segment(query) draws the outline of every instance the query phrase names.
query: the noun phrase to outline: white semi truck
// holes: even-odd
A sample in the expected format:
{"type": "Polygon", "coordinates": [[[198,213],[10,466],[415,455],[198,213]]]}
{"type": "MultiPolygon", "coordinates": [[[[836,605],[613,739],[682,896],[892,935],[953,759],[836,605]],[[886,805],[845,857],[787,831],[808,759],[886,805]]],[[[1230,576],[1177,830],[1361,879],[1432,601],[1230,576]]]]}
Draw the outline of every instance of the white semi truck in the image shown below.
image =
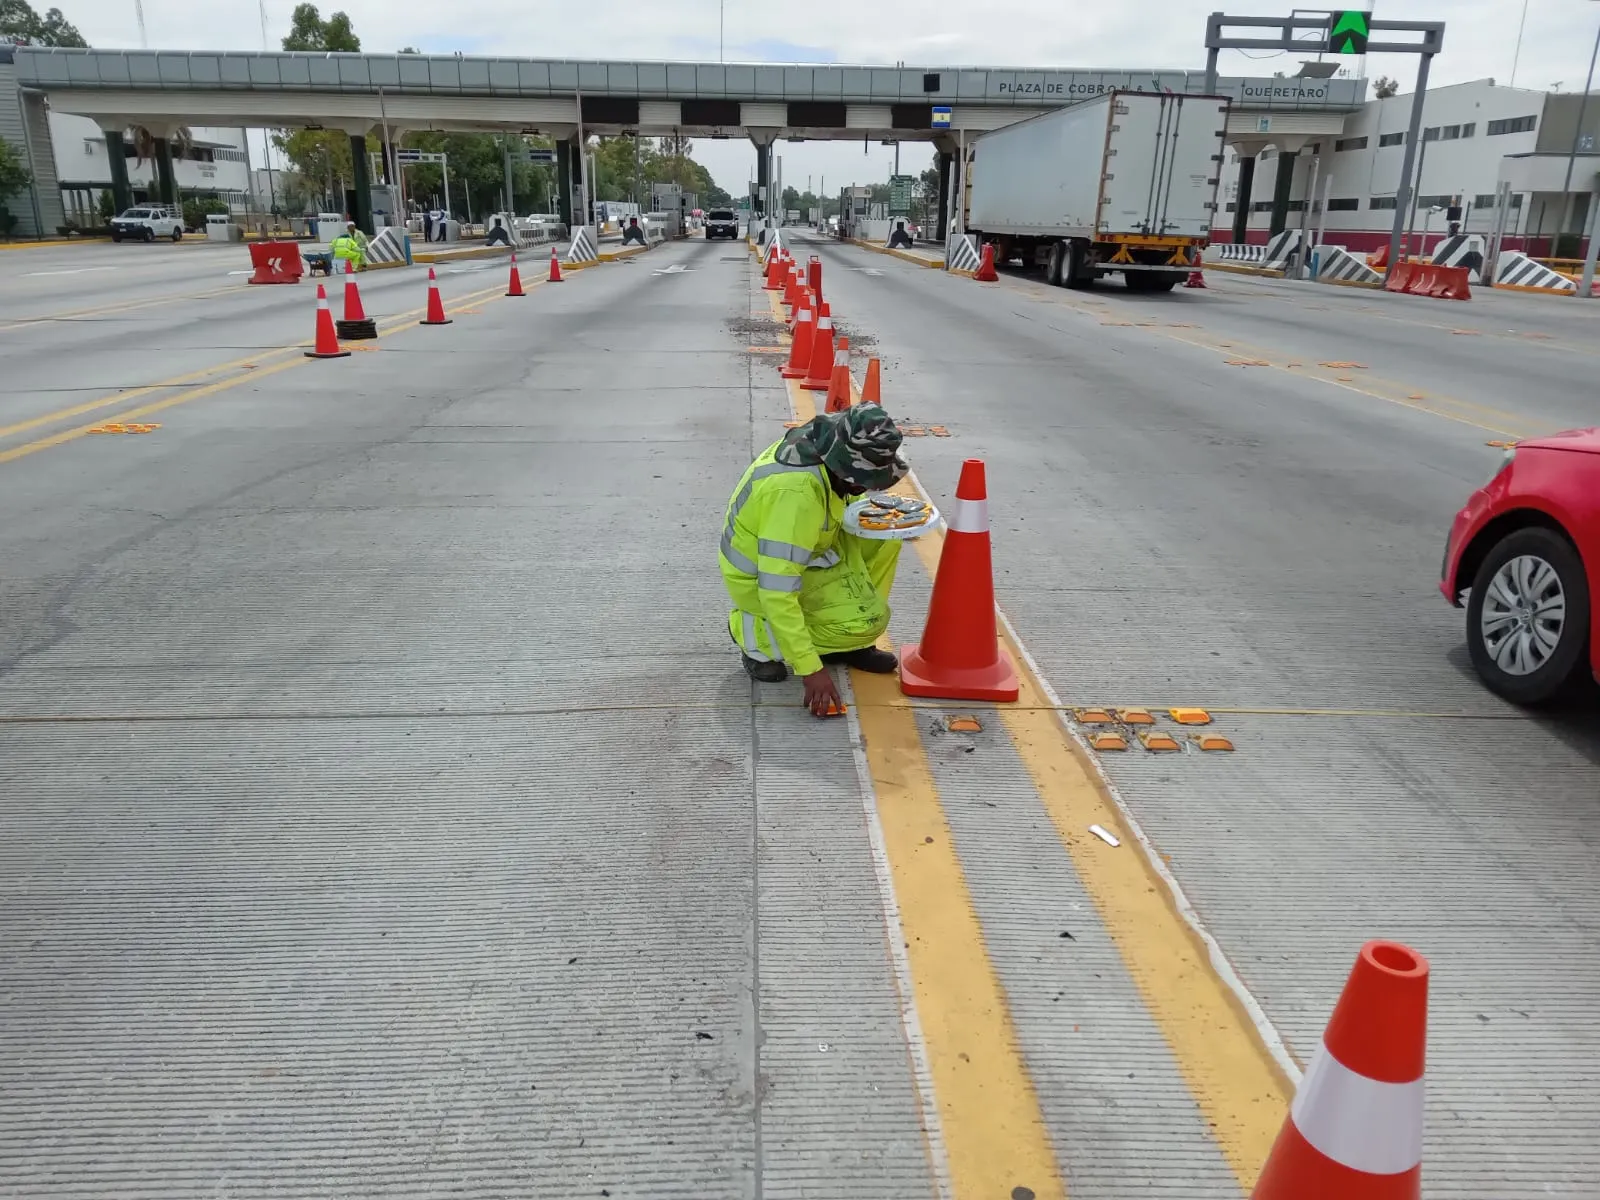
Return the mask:
{"type": "Polygon", "coordinates": [[[1229,106],[1225,98],[1148,93],[1112,92],[981,135],[969,153],[965,231],[996,247],[997,263],[1020,257],[1025,265],[1044,264],[1049,281],[1056,286],[1085,287],[1099,276],[1121,271],[1130,290],[1166,291],[1197,267],[1215,220],[1229,106]]]}

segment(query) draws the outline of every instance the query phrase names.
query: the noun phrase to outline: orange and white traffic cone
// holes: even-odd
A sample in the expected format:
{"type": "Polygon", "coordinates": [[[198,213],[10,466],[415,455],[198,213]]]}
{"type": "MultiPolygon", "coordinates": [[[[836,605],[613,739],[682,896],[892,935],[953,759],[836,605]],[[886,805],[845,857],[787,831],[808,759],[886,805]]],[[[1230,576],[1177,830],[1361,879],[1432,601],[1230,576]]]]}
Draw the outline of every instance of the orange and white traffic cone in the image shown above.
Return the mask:
{"type": "Polygon", "coordinates": [[[834,364],[824,411],[828,413],[840,412],[849,408],[851,404],[851,384],[849,372],[849,338],[840,337],[836,343],[834,357],[834,364]]]}
{"type": "Polygon", "coordinates": [[[329,306],[324,285],[319,284],[317,290],[317,310],[315,322],[315,337],[314,348],[305,352],[307,358],[327,359],[350,356],[350,351],[341,349],[338,340],[333,318],[329,306]]]}
{"type": "Polygon", "coordinates": [[[429,287],[426,316],[419,324],[426,325],[442,325],[451,323],[451,319],[447,318],[444,311],[434,268],[430,267],[428,273],[429,287]]]}
{"type": "Polygon", "coordinates": [[[526,295],[522,283],[514,250],[510,258],[509,281],[508,291],[505,295],[509,298],[514,297],[522,297],[526,295]]]}
{"type": "Polygon", "coordinates": [[[981,263],[973,277],[975,281],[984,282],[996,282],[999,278],[995,263],[995,247],[993,243],[986,243],[983,247],[981,263]]]}
{"type": "Polygon", "coordinates": [[[945,514],[948,528],[936,575],[927,621],[921,642],[902,647],[900,669],[901,691],[909,695],[965,700],[1015,701],[1020,693],[1016,671],[998,643],[984,462],[975,458],[964,462],[952,510],[945,514]]]}
{"type": "Polygon", "coordinates": [[[558,283],[563,281],[559,259],[556,250],[552,247],[551,252],[548,282],[553,283],[558,283]]]}
{"type": "Polygon", "coordinates": [[[347,322],[365,321],[366,318],[354,274],[353,262],[346,258],[345,263],[344,313],[343,320],[347,322]]]}
{"type": "Polygon", "coordinates": [[[799,308],[788,362],[779,369],[783,379],[804,379],[808,373],[811,350],[815,327],[815,322],[808,297],[803,299],[799,308]]]}
{"type": "Polygon", "coordinates": [[[833,328],[831,316],[823,306],[813,334],[808,371],[801,383],[802,388],[812,391],[828,391],[831,387],[834,362],[834,347],[833,328]]]}
{"type": "Polygon", "coordinates": [[[1419,1200],[1421,1193],[1426,1025],[1429,966],[1424,956],[1398,943],[1372,940],[1362,947],[1254,1189],[1251,1200],[1419,1200]]]}
{"type": "Polygon", "coordinates": [[[1189,273],[1183,286],[1186,288],[1197,289],[1209,289],[1204,281],[1203,271],[1197,268],[1189,273]]]}
{"type": "Polygon", "coordinates": [[[772,291],[779,290],[779,275],[783,266],[781,256],[774,253],[767,262],[765,282],[763,286],[765,290],[772,291]]]}
{"type": "Polygon", "coordinates": [[[861,404],[872,404],[881,406],[880,360],[876,357],[869,359],[863,386],[861,400],[861,404]]]}
{"type": "Polygon", "coordinates": [[[815,298],[816,302],[820,304],[823,298],[822,285],[822,261],[818,255],[810,255],[807,266],[807,284],[815,298]]]}

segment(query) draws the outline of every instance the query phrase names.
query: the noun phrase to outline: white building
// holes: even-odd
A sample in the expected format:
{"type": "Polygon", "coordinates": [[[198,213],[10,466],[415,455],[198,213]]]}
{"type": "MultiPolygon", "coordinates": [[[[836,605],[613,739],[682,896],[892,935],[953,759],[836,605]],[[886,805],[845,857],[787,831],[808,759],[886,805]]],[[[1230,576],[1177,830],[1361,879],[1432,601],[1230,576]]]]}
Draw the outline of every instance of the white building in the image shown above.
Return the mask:
{"type": "MultiPolygon", "coordinates": [[[[1419,237],[1427,225],[1430,245],[1446,232],[1446,213],[1429,214],[1433,207],[1461,206],[1463,232],[1489,234],[1496,226],[1496,194],[1502,180],[1512,186],[1506,246],[1548,256],[1568,205],[1562,192],[1581,96],[1497,86],[1492,79],[1430,89],[1425,98],[1418,158],[1414,229],[1419,237]]],[[[1338,138],[1274,137],[1270,130],[1237,142],[1223,175],[1226,214],[1221,234],[1236,221],[1241,156],[1258,153],[1251,189],[1247,241],[1265,241],[1272,227],[1281,169],[1293,171],[1284,218],[1291,229],[1300,226],[1305,195],[1316,177],[1312,226],[1323,224],[1326,241],[1366,253],[1388,243],[1393,223],[1413,97],[1401,95],[1370,102],[1347,118],[1338,138]],[[1319,212],[1322,197],[1328,198],[1328,212],[1319,212]]],[[[1594,154],[1600,123],[1599,94],[1588,105],[1570,190],[1573,194],[1565,233],[1580,233],[1586,226],[1591,194],[1599,187],[1600,156],[1594,154]]]]}
{"type": "MultiPolygon", "coordinates": [[[[50,111],[48,124],[65,217],[81,226],[101,224],[100,195],[113,187],[105,133],[93,119],[50,111]]],[[[173,153],[174,180],[181,200],[193,197],[214,197],[229,203],[234,212],[245,210],[251,185],[243,132],[237,129],[192,128],[187,151],[173,153]]],[[[156,199],[155,164],[152,158],[137,159],[133,132],[123,134],[126,167],[136,203],[156,199]]]]}

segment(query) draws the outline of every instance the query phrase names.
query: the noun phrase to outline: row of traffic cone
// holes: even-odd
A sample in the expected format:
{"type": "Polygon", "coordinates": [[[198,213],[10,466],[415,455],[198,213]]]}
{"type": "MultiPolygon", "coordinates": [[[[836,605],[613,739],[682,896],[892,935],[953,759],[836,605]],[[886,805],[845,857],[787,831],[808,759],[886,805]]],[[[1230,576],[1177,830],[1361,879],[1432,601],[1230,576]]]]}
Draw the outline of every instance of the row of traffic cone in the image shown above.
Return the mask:
{"type": "MultiPolygon", "coordinates": [[[[346,270],[343,319],[335,323],[329,306],[325,287],[319,283],[317,293],[317,314],[313,349],[306,352],[306,357],[321,359],[347,357],[350,352],[340,348],[340,339],[359,340],[377,337],[376,324],[366,316],[351,263],[346,259],[346,270]]],[[[445,312],[434,268],[430,267],[428,273],[429,285],[425,317],[418,323],[429,326],[452,324],[445,312]]],[[[514,251],[510,260],[507,298],[526,297],[514,251]]],[[[552,246],[548,282],[557,283],[564,282],[557,251],[552,246]]]]}

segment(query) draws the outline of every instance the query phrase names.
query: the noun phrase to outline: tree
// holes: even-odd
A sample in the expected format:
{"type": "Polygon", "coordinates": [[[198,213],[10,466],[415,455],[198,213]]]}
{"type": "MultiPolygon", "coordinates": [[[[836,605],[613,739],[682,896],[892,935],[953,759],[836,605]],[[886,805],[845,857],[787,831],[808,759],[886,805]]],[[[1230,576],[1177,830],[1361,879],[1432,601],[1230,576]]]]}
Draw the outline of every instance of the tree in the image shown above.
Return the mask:
{"type": "Polygon", "coordinates": [[[354,32],[349,16],[343,12],[334,12],[324,21],[314,3],[299,3],[292,12],[290,32],[282,41],[282,48],[286,51],[360,52],[361,40],[354,32]]]}
{"type": "Polygon", "coordinates": [[[1399,93],[1400,85],[1398,81],[1386,76],[1380,76],[1374,83],[1374,94],[1376,98],[1381,99],[1391,98],[1399,93]]]}
{"type": "MultiPolygon", "coordinates": [[[[349,138],[338,131],[300,130],[275,134],[274,143],[292,165],[306,187],[300,194],[304,203],[320,202],[325,211],[344,211],[344,191],[355,176],[349,138]]],[[[361,43],[346,12],[333,12],[325,21],[314,3],[300,3],[293,9],[289,34],[281,40],[284,51],[318,52],[359,52],[361,43]]]]}
{"type": "Polygon", "coordinates": [[[28,187],[32,182],[32,177],[14,148],[7,142],[0,138],[0,230],[9,238],[16,224],[16,217],[10,213],[7,201],[28,187]]]}
{"type": "Polygon", "coordinates": [[[41,17],[26,0],[0,0],[0,36],[11,37],[33,45],[52,47],[87,48],[87,43],[76,27],[66,20],[60,9],[51,8],[41,17]]]}

